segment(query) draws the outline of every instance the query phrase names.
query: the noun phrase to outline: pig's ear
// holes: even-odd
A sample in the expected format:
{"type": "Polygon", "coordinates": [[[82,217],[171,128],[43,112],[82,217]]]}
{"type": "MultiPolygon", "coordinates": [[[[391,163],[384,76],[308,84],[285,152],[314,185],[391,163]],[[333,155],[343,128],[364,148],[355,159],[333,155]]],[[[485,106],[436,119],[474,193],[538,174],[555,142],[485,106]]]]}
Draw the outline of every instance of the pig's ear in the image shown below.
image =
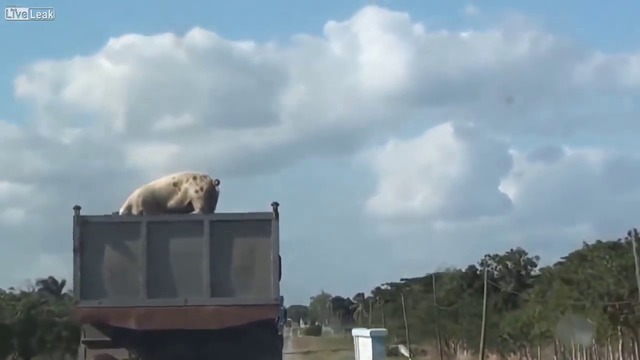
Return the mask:
{"type": "Polygon", "coordinates": [[[213,183],[216,187],[220,185],[220,183],[221,183],[219,179],[215,178],[217,179],[214,179],[213,183]]]}

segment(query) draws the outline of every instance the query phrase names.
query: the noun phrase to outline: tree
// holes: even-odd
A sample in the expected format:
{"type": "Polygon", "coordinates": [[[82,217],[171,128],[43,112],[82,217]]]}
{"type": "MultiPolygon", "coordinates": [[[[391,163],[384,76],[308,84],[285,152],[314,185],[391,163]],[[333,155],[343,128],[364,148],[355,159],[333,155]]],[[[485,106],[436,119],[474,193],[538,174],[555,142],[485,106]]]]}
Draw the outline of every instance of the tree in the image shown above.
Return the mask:
{"type": "Polygon", "coordinates": [[[355,304],[350,298],[346,298],[339,296],[335,296],[330,299],[332,315],[335,320],[340,327],[347,328],[353,324],[354,320],[354,309],[353,305],[355,304]]]}
{"type": "Polygon", "coordinates": [[[73,322],[70,316],[73,303],[71,297],[63,292],[65,281],[57,281],[53,276],[36,281],[36,287],[25,290],[12,289],[8,291],[0,291],[0,354],[0,359],[12,354],[20,359],[27,360],[32,359],[38,355],[46,354],[62,356],[76,354],[80,332],[78,325],[73,322]]]}
{"type": "Polygon", "coordinates": [[[467,356],[478,350],[484,282],[483,271],[488,270],[489,307],[487,349],[504,357],[518,357],[524,359],[590,359],[629,359],[640,360],[640,311],[631,237],[635,234],[631,233],[624,239],[586,243],[551,265],[540,267],[540,258],[519,247],[510,249],[502,253],[486,254],[477,263],[412,278],[404,278],[397,282],[388,282],[371,290],[369,298],[360,292],[351,298],[335,296],[331,299],[332,314],[342,319],[345,314],[361,327],[367,317],[373,326],[383,325],[389,330],[392,341],[403,342],[404,326],[400,294],[404,294],[413,343],[435,343],[437,326],[445,352],[453,356],[467,356]],[[380,314],[380,320],[369,311],[370,307],[380,314]]]}
{"type": "Polygon", "coordinates": [[[328,324],[331,310],[330,310],[329,306],[332,295],[322,290],[321,293],[311,297],[309,305],[309,319],[311,323],[315,323],[328,324]]]}
{"type": "Polygon", "coordinates": [[[37,279],[35,283],[36,291],[51,296],[56,299],[60,299],[65,296],[64,289],[66,285],[66,279],[59,281],[53,276],[49,276],[46,278],[37,279]]]}
{"type": "Polygon", "coordinates": [[[290,319],[294,322],[299,323],[301,319],[302,320],[306,322],[307,320],[308,322],[309,312],[309,307],[305,305],[289,305],[291,306],[287,307],[287,312],[290,319]]]}
{"type": "Polygon", "coordinates": [[[353,311],[353,317],[359,327],[362,325],[362,319],[368,316],[367,309],[367,304],[366,299],[364,293],[358,293],[352,297],[354,303],[351,307],[353,311]]]}

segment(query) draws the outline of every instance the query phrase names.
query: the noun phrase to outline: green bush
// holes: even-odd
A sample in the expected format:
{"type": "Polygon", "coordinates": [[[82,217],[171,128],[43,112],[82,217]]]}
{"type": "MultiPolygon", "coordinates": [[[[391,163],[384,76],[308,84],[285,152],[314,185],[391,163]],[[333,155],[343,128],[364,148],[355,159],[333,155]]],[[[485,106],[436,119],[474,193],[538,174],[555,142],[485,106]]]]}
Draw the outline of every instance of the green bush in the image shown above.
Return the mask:
{"type": "Polygon", "coordinates": [[[315,324],[317,325],[311,325],[308,327],[303,329],[303,335],[308,336],[321,336],[322,334],[322,325],[321,325],[315,324]]]}

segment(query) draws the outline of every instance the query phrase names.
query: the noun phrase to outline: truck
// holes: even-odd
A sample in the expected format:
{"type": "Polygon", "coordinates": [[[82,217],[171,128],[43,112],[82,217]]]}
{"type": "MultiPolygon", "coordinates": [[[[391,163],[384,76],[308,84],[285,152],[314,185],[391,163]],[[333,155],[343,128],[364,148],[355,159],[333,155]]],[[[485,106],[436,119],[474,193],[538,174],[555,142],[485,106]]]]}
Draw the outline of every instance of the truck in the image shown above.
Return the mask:
{"type": "Polygon", "coordinates": [[[113,214],[105,215],[81,215],[81,206],[75,205],[73,220],[73,288],[75,300],[73,314],[81,329],[77,360],[100,359],[183,360],[233,359],[238,360],[282,360],[283,328],[286,318],[283,298],[280,293],[280,281],[282,277],[282,260],[279,249],[279,203],[272,202],[271,211],[239,213],[143,215],[135,216],[113,214]]]}

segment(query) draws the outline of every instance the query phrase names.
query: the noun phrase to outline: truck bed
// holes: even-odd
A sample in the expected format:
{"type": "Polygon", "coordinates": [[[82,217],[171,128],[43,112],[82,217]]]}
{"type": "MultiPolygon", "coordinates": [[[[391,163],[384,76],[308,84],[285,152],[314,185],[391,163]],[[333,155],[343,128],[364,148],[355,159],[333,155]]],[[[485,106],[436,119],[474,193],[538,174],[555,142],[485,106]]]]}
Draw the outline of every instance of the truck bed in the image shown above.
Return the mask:
{"type": "Polygon", "coordinates": [[[279,253],[279,229],[277,212],[232,213],[146,216],[101,215],[95,216],[79,215],[79,208],[74,218],[74,290],[77,300],[76,313],[82,323],[96,323],[133,329],[216,328],[241,324],[277,316],[280,304],[279,284],[281,268],[279,253]]]}

